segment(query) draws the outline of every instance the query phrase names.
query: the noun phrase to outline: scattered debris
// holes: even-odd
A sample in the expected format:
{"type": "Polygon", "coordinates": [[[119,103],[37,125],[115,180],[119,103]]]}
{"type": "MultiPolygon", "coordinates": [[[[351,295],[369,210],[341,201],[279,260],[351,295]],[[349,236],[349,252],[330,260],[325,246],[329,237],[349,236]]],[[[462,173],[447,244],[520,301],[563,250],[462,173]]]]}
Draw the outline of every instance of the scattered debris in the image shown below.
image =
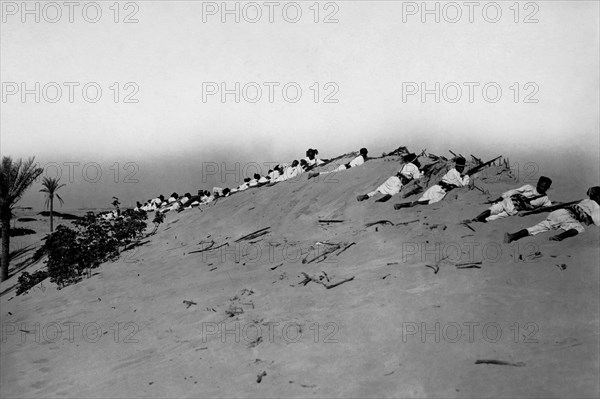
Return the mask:
{"type": "Polygon", "coordinates": [[[475,364],[483,364],[500,365],[504,365],[518,367],[524,367],[526,363],[520,362],[510,362],[501,360],[489,359],[480,359],[475,361],[475,364]]]}
{"type": "Polygon", "coordinates": [[[266,371],[264,371],[260,372],[257,376],[257,383],[261,383],[263,377],[267,375],[266,371]]]}
{"type": "Polygon", "coordinates": [[[556,265],[559,269],[563,270],[563,271],[567,269],[567,265],[563,263],[564,264],[556,264],[556,265]]]}
{"type": "Polygon", "coordinates": [[[394,226],[394,223],[388,220],[379,220],[379,221],[367,223],[366,222],[365,227],[370,227],[374,225],[381,224],[388,224],[394,226]]]}
{"type": "Polygon", "coordinates": [[[215,250],[224,246],[228,246],[229,245],[227,242],[224,244],[220,245],[216,247],[213,247],[215,243],[213,240],[213,243],[208,247],[200,250],[192,251],[188,252],[188,254],[195,253],[199,253],[210,250],[215,250]]]}
{"type": "Polygon", "coordinates": [[[459,269],[465,269],[476,268],[481,269],[481,266],[477,264],[469,264],[467,265],[462,265],[460,266],[456,265],[456,268],[459,269]]]}
{"type": "Polygon", "coordinates": [[[244,312],[242,307],[234,306],[232,303],[229,308],[225,312],[229,317],[233,317],[240,314],[243,314],[244,312]]]}
{"type": "Polygon", "coordinates": [[[270,270],[274,270],[283,265],[283,262],[279,264],[270,268],[270,270]]]}
{"type": "Polygon", "coordinates": [[[328,284],[324,283],[321,279],[310,276],[307,273],[303,272],[301,273],[304,275],[305,279],[298,284],[300,284],[305,286],[306,285],[311,281],[322,285],[329,289],[336,287],[344,283],[351,281],[356,277],[354,276],[346,279],[334,284],[328,284]]]}
{"type": "Polygon", "coordinates": [[[345,221],[343,220],[320,220],[317,222],[322,223],[328,223],[326,224],[333,223],[342,223],[345,221]]]}
{"type": "Polygon", "coordinates": [[[470,181],[472,182],[469,186],[470,190],[472,188],[478,189],[477,190],[486,195],[489,195],[489,191],[488,190],[484,190],[480,188],[476,185],[474,184],[474,180],[470,181]]]}
{"type": "Polygon", "coordinates": [[[441,228],[443,232],[444,231],[448,228],[447,227],[445,224],[434,224],[428,227],[430,228],[428,229],[432,230],[437,228],[441,228]]]}
{"type": "Polygon", "coordinates": [[[427,264],[425,266],[430,268],[434,270],[434,274],[437,274],[439,271],[439,266],[435,265],[431,265],[427,264]]]}
{"type": "Polygon", "coordinates": [[[407,225],[413,223],[421,221],[419,220],[421,219],[416,219],[414,220],[409,221],[405,222],[402,222],[396,223],[396,226],[407,225]]]}
{"type": "Polygon", "coordinates": [[[480,265],[483,263],[480,261],[476,262],[469,262],[459,263],[455,264],[455,266],[460,267],[460,266],[473,265],[480,265]]]}
{"type": "MultiPolygon", "coordinates": [[[[262,336],[258,336],[255,340],[251,341],[247,346],[248,348],[252,348],[255,347],[261,343],[263,339],[262,340],[262,336]]],[[[260,382],[259,380],[258,382],[260,382]]]]}
{"type": "Polygon", "coordinates": [[[270,229],[270,227],[266,227],[266,228],[261,229],[247,235],[243,236],[235,241],[236,243],[241,241],[244,240],[250,240],[265,235],[269,233],[270,232],[266,231],[270,229]]]}
{"type": "Polygon", "coordinates": [[[470,262],[458,263],[454,265],[457,269],[465,269],[476,268],[480,269],[482,264],[482,262],[480,261],[478,262],[470,262]]]}
{"type": "Polygon", "coordinates": [[[356,244],[357,243],[353,242],[347,246],[337,253],[336,256],[338,256],[352,246],[356,244]]]}
{"type": "Polygon", "coordinates": [[[536,253],[525,255],[524,257],[521,253],[519,256],[519,260],[528,261],[532,261],[536,259],[540,258],[543,256],[541,252],[539,251],[534,252],[536,253]]]}
{"type": "Polygon", "coordinates": [[[196,305],[198,304],[190,300],[183,300],[183,303],[187,305],[186,308],[188,308],[192,306],[192,305],[196,305]]]}
{"type": "Polygon", "coordinates": [[[323,258],[316,263],[318,263],[324,261],[328,255],[340,249],[340,244],[336,244],[331,246],[327,249],[321,254],[314,257],[310,260],[307,261],[307,257],[302,260],[303,265],[304,264],[313,262],[320,258],[323,258]]]}

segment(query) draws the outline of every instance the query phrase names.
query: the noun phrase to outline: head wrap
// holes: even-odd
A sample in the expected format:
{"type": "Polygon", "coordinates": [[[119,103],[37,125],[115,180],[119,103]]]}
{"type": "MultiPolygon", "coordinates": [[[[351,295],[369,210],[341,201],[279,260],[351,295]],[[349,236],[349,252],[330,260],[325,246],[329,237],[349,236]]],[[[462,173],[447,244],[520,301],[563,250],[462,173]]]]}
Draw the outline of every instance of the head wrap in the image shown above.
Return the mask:
{"type": "Polygon", "coordinates": [[[590,187],[587,191],[587,195],[591,198],[600,196],[600,186],[593,186],[595,187],[590,187]]]}
{"type": "Polygon", "coordinates": [[[552,183],[552,180],[549,178],[545,176],[540,176],[539,181],[538,179],[538,184],[542,183],[546,183],[549,187],[552,183]]]}
{"type": "Polygon", "coordinates": [[[414,162],[417,158],[416,154],[412,153],[408,153],[410,154],[405,155],[403,159],[405,162],[410,163],[414,162]]]}

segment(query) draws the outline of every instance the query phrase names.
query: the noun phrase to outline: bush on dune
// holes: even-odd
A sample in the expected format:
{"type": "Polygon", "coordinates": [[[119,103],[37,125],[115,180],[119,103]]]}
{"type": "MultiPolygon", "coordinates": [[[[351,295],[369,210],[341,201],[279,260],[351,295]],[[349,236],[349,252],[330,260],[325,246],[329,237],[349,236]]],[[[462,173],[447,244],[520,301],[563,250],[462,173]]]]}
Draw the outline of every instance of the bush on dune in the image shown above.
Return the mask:
{"type": "Polygon", "coordinates": [[[74,222],[75,228],[71,228],[61,225],[57,227],[56,231],[46,237],[44,245],[35,253],[34,258],[40,259],[44,254],[48,256],[46,263],[47,269],[47,275],[40,273],[32,276],[24,272],[19,279],[18,293],[25,292],[32,287],[47,277],[61,288],[80,281],[86,272],[97,267],[104,262],[118,259],[120,248],[140,239],[147,226],[146,222],[147,216],[145,211],[126,210],[122,216],[112,220],[107,220],[91,212],[74,222]]]}

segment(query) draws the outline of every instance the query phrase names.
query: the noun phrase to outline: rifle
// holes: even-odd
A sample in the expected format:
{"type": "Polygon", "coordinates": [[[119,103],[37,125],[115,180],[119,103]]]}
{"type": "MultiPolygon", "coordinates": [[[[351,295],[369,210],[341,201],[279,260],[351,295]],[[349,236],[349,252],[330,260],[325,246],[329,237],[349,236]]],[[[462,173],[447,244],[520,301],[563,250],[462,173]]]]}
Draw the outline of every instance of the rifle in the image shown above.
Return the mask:
{"type": "Polygon", "coordinates": [[[527,212],[521,213],[520,216],[524,216],[545,212],[551,212],[559,209],[563,209],[576,204],[582,201],[581,198],[580,200],[568,202],[548,207],[544,207],[540,208],[527,212]]]}
{"type": "Polygon", "coordinates": [[[472,175],[476,173],[482,169],[490,165],[494,162],[502,157],[503,156],[499,156],[497,157],[484,163],[482,163],[468,170],[465,174],[466,175],[472,175]]]}
{"type": "Polygon", "coordinates": [[[471,154],[471,157],[479,164],[483,163],[484,162],[480,159],[471,154]]]}
{"type": "MultiPolygon", "coordinates": [[[[530,197],[525,197],[520,194],[515,194],[511,196],[511,200],[518,202],[525,202],[529,203],[534,200],[547,196],[547,194],[541,194],[536,196],[530,197]]],[[[490,200],[483,203],[485,204],[494,204],[502,201],[504,200],[503,196],[493,200],[490,200]]]]}
{"type": "Polygon", "coordinates": [[[528,205],[530,205],[532,200],[533,201],[546,196],[546,194],[540,194],[536,196],[530,197],[529,198],[524,196],[520,194],[515,194],[511,196],[511,199],[515,205],[517,209],[522,210],[526,210],[528,205]]]}

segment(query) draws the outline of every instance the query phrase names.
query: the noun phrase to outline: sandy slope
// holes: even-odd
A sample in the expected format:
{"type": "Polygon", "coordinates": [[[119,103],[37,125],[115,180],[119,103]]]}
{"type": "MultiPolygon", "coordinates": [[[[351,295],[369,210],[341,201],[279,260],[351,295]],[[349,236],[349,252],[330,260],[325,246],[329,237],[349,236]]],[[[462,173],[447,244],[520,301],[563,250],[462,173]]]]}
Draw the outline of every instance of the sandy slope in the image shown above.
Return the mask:
{"type": "MultiPolygon", "coordinates": [[[[370,161],[360,168],[307,181],[305,175],[297,181],[247,191],[218,202],[209,208],[167,215],[167,221],[145,245],[96,270],[92,277],[58,292],[49,282],[18,298],[12,291],[2,296],[1,397],[330,397],[593,397],[599,394],[599,228],[588,227],[584,234],[560,243],[548,241],[549,234],[525,239],[510,245],[502,244],[502,234],[535,224],[544,216],[516,217],[474,226],[476,233],[456,222],[484,211],[488,197],[476,190],[461,189],[451,192],[443,202],[426,207],[393,211],[396,198],[386,203],[357,202],[355,196],[372,190],[398,169],[396,157],[370,161]],[[355,275],[354,280],[330,289],[312,282],[302,286],[303,273],[330,278],[330,285],[355,275]],[[321,261],[308,262],[335,243],[341,248],[321,261]],[[240,237],[266,227],[269,234],[235,243],[240,237]],[[453,264],[481,260],[483,268],[457,269],[453,264]],[[503,360],[518,366],[474,364],[479,359],[503,360]],[[384,219],[395,223],[365,227],[366,223],[384,219]],[[219,250],[190,253],[207,247],[212,240],[219,250]],[[319,219],[340,219],[343,223],[318,224],[319,219]],[[8,334],[14,326],[32,332],[8,334]],[[425,265],[440,265],[438,274],[425,265]],[[257,374],[267,372],[257,384],[257,374]],[[59,327],[63,336],[54,340],[59,327]],[[184,299],[196,303],[187,308],[184,299]]],[[[551,199],[568,200],[583,197],[586,188],[556,177],[551,199]]],[[[490,199],[518,183],[506,177],[494,178],[492,170],[476,185],[491,192],[490,199]]],[[[1,288],[3,292],[14,283],[15,277],[1,288]]]]}

